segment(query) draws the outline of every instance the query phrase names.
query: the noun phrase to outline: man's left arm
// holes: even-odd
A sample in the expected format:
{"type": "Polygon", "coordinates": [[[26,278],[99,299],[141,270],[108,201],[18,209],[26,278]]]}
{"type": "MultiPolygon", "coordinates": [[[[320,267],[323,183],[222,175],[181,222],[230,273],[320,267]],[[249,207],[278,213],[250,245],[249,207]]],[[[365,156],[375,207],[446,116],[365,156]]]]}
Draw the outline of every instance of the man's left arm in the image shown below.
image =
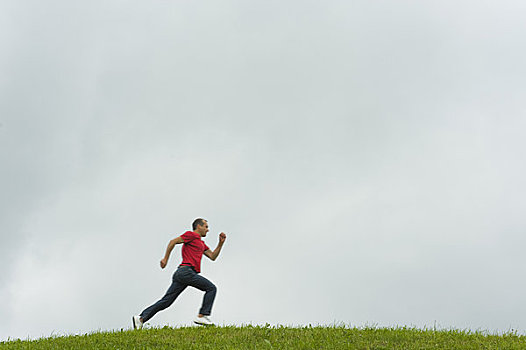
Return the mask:
{"type": "Polygon", "coordinates": [[[214,251],[212,251],[209,249],[205,251],[204,250],[204,255],[205,255],[214,262],[219,255],[219,254],[226,239],[226,234],[222,232],[221,232],[219,236],[219,241],[217,246],[214,251]]]}

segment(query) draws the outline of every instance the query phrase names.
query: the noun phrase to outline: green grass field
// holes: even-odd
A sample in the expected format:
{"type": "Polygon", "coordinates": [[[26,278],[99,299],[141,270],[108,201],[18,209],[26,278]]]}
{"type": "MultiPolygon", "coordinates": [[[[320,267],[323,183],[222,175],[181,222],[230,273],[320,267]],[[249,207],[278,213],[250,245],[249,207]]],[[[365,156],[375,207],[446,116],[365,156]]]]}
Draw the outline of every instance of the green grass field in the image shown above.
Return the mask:
{"type": "Polygon", "coordinates": [[[301,328],[283,327],[245,326],[241,327],[226,326],[222,327],[208,327],[156,328],[133,331],[132,330],[94,333],[84,335],[46,338],[30,341],[13,341],[0,343],[0,349],[153,349],[271,349],[415,349],[526,349],[526,337],[511,333],[500,335],[492,335],[454,330],[423,330],[407,328],[366,328],[326,327],[307,327],[301,328]]]}

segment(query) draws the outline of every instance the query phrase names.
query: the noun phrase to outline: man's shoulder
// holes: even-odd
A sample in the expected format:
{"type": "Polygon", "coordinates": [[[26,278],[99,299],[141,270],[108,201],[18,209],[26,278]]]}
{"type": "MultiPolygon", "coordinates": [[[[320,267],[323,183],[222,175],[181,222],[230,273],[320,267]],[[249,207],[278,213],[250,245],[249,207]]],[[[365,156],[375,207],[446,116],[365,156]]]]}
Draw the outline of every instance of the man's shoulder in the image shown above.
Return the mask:
{"type": "Polygon", "coordinates": [[[182,239],[200,239],[200,235],[192,231],[186,231],[185,233],[180,236],[184,238],[182,239]]]}

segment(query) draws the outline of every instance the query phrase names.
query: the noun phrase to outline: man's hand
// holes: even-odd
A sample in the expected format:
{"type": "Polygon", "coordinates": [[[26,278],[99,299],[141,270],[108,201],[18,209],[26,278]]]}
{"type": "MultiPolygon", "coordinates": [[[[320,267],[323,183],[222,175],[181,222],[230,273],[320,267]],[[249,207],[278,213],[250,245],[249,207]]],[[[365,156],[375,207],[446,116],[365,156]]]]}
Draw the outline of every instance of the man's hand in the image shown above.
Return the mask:
{"type": "Polygon", "coordinates": [[[164,258],[160,261],[160,265],[163,270],[166,266],[167,264],[167,259],[165,258],[164,258]]]}
{"type": "Polygon", "coordinates": [[[204,255],[211,259],[213,261],[215,261],[219,254],[226,239],[226,234],[223,232],[222,231],[219,235],[219,242],[215,250],[213,251],[212,251],[209,249],[208,248],[205,252],[204,250],[204,255]]]}

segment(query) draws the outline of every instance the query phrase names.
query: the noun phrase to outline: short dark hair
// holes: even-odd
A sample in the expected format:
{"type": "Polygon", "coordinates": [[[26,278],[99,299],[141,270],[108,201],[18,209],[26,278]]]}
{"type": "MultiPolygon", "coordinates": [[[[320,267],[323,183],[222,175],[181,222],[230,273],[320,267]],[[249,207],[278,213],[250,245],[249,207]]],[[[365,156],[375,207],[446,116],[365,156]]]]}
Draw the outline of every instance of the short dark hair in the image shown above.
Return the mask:
{"type": "Polygon", "coordinates": [[[194,221],[192,224],[192,229],[195,230],[196,230],[196,229],[198,225],[201,226],[203,225],[208,221],[202,218],[199,218],[195,220],[194,221]]]}

